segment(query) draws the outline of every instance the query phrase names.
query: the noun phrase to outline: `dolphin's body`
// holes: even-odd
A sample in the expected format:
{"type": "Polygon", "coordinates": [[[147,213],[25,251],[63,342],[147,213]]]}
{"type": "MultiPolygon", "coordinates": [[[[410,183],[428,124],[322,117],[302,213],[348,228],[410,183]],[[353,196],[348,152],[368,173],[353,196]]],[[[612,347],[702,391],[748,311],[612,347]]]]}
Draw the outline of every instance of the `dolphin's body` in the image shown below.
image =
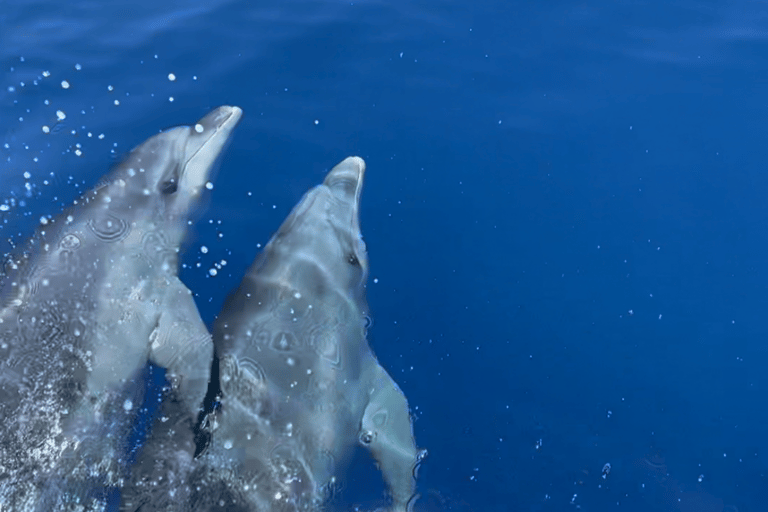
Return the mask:
{"type": "Polygon", "coordinates": [[[211,423],[212,439],[204,455],[190,464],[194,445],[188,441],[181,447],[167,428],[164,434],[154,434],[147,451],[149,459],[162,454],[162,474],[157,465],[144,476],[124,510],[155,510],[285,512],[322,510],[329,488],[343,475],[350,450],[358,443],[366,447],[377,461],[390,491],[393,511],[406,511],[415,491],[414,471],[421,455],[416,449],[406,397],[377,362],[366,341],[367,307],[365,296],[368,261],[359,226],[359,205],[365,165],[361,158],[351,156],[332,169],[322,184],[307,193],[252,265],[238,289],[227,300],[214,326],[214,343],[218,357],[222,395],[221,406],[211,423]]]}
{"type": "Polygon", "coordinates": [[[236,107],[219,107],[192,126],[180,127],[155,135],[133,150],[95,189],[83,195],[69,210],[40,226],[21,259],[7,261],[0,285],[0,486],[0,510],[103,510],[109,489],[119,485],[126,440],[140,402],[134,381],[149,360],[164,367],[187,399],[184,409],[195,418],[207,388],[213,346],[189,291],[177,277],[179,249],[215,163],[243,113],[236,107]]]}

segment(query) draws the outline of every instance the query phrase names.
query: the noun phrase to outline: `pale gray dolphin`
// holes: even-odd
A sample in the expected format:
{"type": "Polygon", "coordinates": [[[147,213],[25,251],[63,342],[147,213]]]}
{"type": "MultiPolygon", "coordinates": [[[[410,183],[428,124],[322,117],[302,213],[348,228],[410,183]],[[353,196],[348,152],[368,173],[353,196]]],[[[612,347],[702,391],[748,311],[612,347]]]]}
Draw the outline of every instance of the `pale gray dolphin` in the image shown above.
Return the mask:
{"type": "Polygon", "coordinates": [[[365,291],[369,262],[360,229],[359,212],[365,165],[361,158],[350,156],[332,169],[321,185],[306,193],[250,268],[241,285],[227,301],[213,328],[223,395],[221,411],[216,420],[210,456],[244,491],[240,498],[257,510],[301,510],[319,507],[325,497],[324,488],[343,476],[350,449],[358,443],[368,449],[380,468],[391,495],[393,510],[404,511],[415,492],[414,473],[419,460],[406,398],[387,372],[379,365],[366,340],[368,313],[365,291]]]}
{"type": "Polygon", "coordinates": [[[168,369],[169,376],[185,399],[184,409],[195,418],[206,392],[213,347],[189,290],[177,277],[179,250],[214,166],[243,113],[238,107],[221,106],[192,126],[177,127],[154,136],[133,150],[95,189],[86,193],[67,211],[40,226],[21,258],[7,262],[0,288],[0,428],[0,510],[101,510],[109,489],[118,486],[121,478],[120,459],[139,403],[133,382],[149,360],[168,369]]]}
{"type": "Polygon", "coordinates": [[[212,439],[204,456],[192,462],[194,446],[188,433],[185,441],[179,441],[177,427],[161,427],[162,434],[155,433],[146,448],[148,462],[123,506],[123,510],[156,510],[285,512],[322,510],[330,489],[344,473],[350,450],[358,443],[368,449],[378,464],[391,495],[391,510],[405,512],[415,492],[415,469],[424,452],[416,450],[407,401],[400,389],[376,360],[366,341],[367,309],[365,294],[368,260],[359,225],[359,208],[365,165],[361,158],[349,157],[331,170],[322,184],[307,193],[254,262],[238,289],[228,299],[214,325],[214,342],[218,356],[222,396],[221,407],[212,420],[212,439]]]}

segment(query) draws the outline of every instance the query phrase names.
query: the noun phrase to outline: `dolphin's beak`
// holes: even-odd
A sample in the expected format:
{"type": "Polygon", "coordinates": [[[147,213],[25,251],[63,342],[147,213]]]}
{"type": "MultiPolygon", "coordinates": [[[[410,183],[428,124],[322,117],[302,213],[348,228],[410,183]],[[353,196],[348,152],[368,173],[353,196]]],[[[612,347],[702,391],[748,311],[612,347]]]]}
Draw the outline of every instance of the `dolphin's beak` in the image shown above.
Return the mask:
{"type": "Polygon", "coordinates": [[[242,109],[235,106],[221,106],[205,116],[189,129],[184,150],[186,155],[184,168],[181,173],[180,180],[180,188],[189,192],[193,197],[198,195],[207,181],[211,178],[211,171],[216,161],[226,146],[242,116],[242,109]]]}
{"type": "Polygon", "coordinates": [[[355,213],[359,207],[365,169],[365,163],[363,159],[359,157],[353,156],[345,159],[334,167],[327,175],[323,183],[326,186],[333,192],[335,196],[346,203],[354,205],[355,213]]]}
{"type": "Polygon", "coordinates": [[[235,106],[222,106],[215,109],[202,118],[198,122],[193,128],[195,132],[200,133],[204,136],[206,141],[202,144],[205,146],[216,139],[222,139],[226,140],[230,135],[232,131],[238,123],[242,116],[242,109],[235,106]]]}

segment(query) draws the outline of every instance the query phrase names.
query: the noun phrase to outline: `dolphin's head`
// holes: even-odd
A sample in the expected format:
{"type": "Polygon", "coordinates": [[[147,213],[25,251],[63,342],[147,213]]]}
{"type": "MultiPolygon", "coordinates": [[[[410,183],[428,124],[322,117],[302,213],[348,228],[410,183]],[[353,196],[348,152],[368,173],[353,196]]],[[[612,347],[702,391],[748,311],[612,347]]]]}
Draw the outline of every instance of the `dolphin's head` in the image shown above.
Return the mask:
{"type": "Polygon", "coordinates": [[[242,111],[239,107],[223,106],[214,110],[201,119],[193,126],[178,127],[159,134],[132,152],[131,159],[136,158],[140,164],[144,161],[149,161],[153,172],[148,177],[155,193],[166,201],[168,215],[187,217],[195,207],[204,189],[209,182],[219,156],[227,145],[236,126],[242,115],[242,111]]]}
{"type": "MultiPolygon", "coordinates": [[[[66,275],[88,270],[88,263],[98,264],[106,258],[111,262],[115,255],[136,254],[147,249],[164,259],[177,253],[191,217],[199,211],[201,193],[210,178],[217,159],[223,151],[242,115],[239,107],[223,106],[212,111],[193,126],[182,126],[157,134],[138,146],[93,189],[87,192],[62,214],[41,224],[23,252],[8,258],[0,275],[12,285],[2,287],[0,306],[16,294],[17,283],[33,272],[39,277],[49,270],[54,274],[66,275]],[[29,258],[44,258],[46,262],[28,266],[29,258]]],[[[164,268],[175,268],[169,259],[164,268]]]]}
{"type": "MultiPolygon", "coordinates": [[[[367,278],[368,264],[366,249],[360,230],[359,211],[365,166],[365,162],[360,157],[348,157],[330,171],[322,184],[309,191],[291,213],[269,245],[283,257],[296,262],[308,261],[321,268],[325,276],[344,288],[347,293],[361,291],[367,278]]],[[[265,253],[271,252],[269,246],[265,253]]]]}
{"type": "Polygon", "coordinates": [[[168,219],[186,219],[194,210],[205,186],[209,181],[216,162],[229,140],[234,129],[242,115],[242,111],[239,107],[223,106],[212,111],[192,126],[180,126],[155,135],[131,151],[127,157],[107,178],[105,185],[96,191],[96,195],[109,197],[111,212],[116,215],[120,209],[130,218],[138,214],[147,213],[147,209],[168,219]]]}
{"type": "Polygon", "coordinates": [[[180,126],[155,135],[131,151],[123,162],[102,180],[100,185],[77,201],[73,212],[78,213],[67,224],[86,223],[99,242],[115,242],[124,239],[129,233],[161,232],[164,243],[169,247],[178,247],[186,231],[188,221],[198,210],[203,189],[212,177],[212,171],[243,113],[239,107],[223,106],[214,110],[192,126],[180,126]]]}

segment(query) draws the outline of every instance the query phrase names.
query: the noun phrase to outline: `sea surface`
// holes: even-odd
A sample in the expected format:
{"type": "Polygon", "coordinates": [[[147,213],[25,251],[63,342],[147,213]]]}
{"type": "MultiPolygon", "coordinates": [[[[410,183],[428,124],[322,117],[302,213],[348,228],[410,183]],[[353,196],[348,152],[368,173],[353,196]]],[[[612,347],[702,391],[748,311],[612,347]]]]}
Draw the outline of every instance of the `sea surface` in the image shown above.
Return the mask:
{"type": "MultiPolygon", "coordinates": [[[[368,338],[376,355],[410,399],[417,445],[430,453],[419,470],[420,511],[765,512],[768,508],[768,6],[765,1],[507,1],[168,0],[102,1],[0,0],[0,255],[9,252],[29,236],[42,217],[58,214],[137,144],[160,130],[195,121],[222,103],[240,106],[245,115],[225,156],[184,253],[181,277],[190,288],[209,327],[229,292],[299,198],[345,156],[360,155],[367,163],[361,225],[371,260],[368,296],[373,319],[368,338]]],[[[336,510],[370,510],[382,503],[384,488],[369,456],[360,453],[333,503],[336,510]]]]}

